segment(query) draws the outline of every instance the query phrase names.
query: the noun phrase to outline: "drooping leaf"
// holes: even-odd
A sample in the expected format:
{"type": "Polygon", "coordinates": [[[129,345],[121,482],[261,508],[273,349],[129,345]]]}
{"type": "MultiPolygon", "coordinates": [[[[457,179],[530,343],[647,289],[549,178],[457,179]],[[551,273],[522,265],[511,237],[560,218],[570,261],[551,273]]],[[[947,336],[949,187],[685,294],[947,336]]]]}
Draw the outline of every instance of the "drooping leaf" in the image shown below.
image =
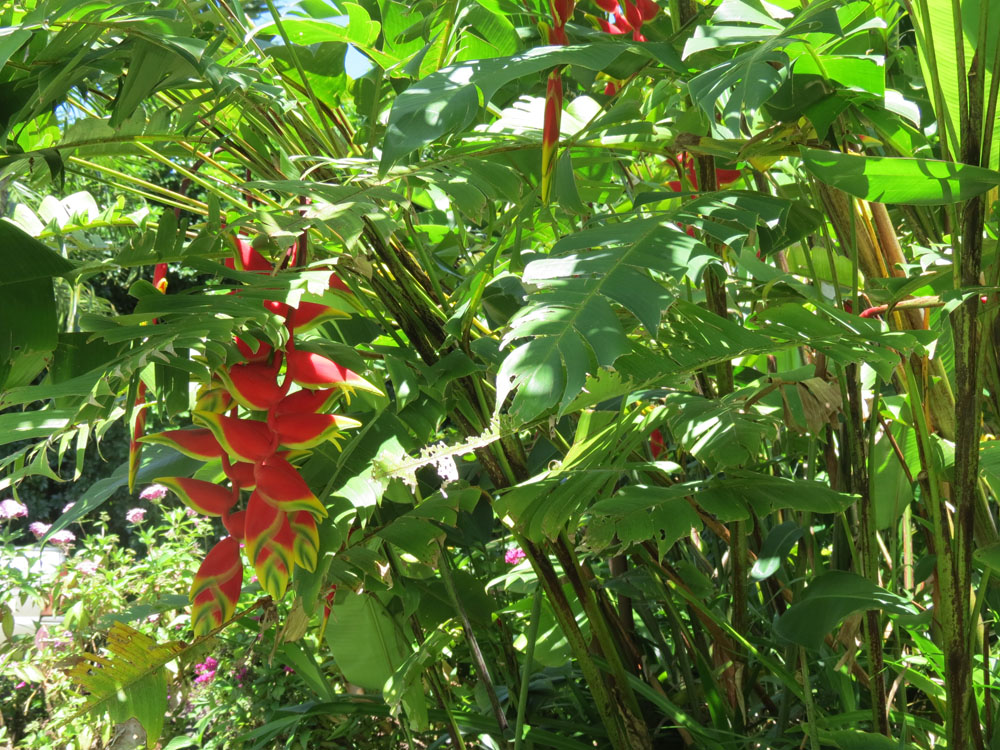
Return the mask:
{"type": "Polygon", "coordinates": [[[76,715],[106,711],[114,723],[122,723],[134,717],[141,723],[146,732],[147,748],[153,748],[159,740],[167,711],[167,681],[165,665],[177,657],[183,646],[176,642],[163,644],[117,621],[107,635],[107,648],[112,655],[107,657],[86,652],[68,674],[90,694],[86,704],[76,715]]]}
{"type": "Polygon", "coordinates": [[[960,163],[929,159],[897,157],[874,157],[801,147],[800,152],[804,168],[819,181],[862,199],[890,204],[939,205],[961,202],[1000,185],[1000,171],[960,163]]]}
{"type": "Polygon", "coordinates": [[[325,637],[338,667],[347,680],[370,691],[381,691],[386,682],[402,664],[411,651],[409,644],[403,640],[398,629],[374,593],[349,594],[343,602],[332,606],[325,637]]]}
{"type": "Polygon", "coordinates": [[[824,639],[845,617],[856,612],[877,609],[896,614],[911,615],[918,613],[916,608],[905,598],[885,590],[859,575],[845,571],[830,571],[813,580],[802,595],[775,623],[775,633],[790,641],[818,651],[821,647],[824,639]]]}

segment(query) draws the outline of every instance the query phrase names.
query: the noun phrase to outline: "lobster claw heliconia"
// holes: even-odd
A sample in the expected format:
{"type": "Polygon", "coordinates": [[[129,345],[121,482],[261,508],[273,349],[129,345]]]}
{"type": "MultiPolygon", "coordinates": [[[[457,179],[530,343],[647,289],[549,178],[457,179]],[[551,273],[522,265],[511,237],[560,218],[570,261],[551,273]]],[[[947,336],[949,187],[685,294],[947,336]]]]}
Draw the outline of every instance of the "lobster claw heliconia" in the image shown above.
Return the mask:
{"type": "MultiPolygon", "coordinates": [[[[361,424],[346,416],[327,412],[333,403],[357,389],[381,395],[381,390],[357,374],[320,354],[296,349],[294,337],[300,326],[311,326],[327,318],[346,316],[341,310],[303,301],[297,308],[277,300],[265,300],[265,307],[285,319],[289,340],[281,347],[245,334],[247,341],[234,335],[234,342],[244,360],[218,367],[198,392],[192,418],[197,427],[150,434],[142,440],[169,446],[190,457],[221,466],[224,484],[183,477],[169,477],[158,480],[181,498],[187,506],[204,515],[219,518],[230,535],[213,547],[199,570],[191,590],[192,624],[196,635],[206,635],[232,617],[241,590],[243,574],[240,542],[263,590],[277,600],[285,594],[296,565],[313,572],[319,560],[319,520],[329,513],[291,462],[327,440],[335,443],[344,436],[342,431],[361,424]],[[302,388],[289,394],[293,382],[302,388]]],[[[233,238],[234,257],[226,263],[229,268],[263,274],[273,271],[270,262],[242,238],[233,238]]],[[[335,273],[330,275],[330,288],[343,297],[352,293],[335,273]]]]}

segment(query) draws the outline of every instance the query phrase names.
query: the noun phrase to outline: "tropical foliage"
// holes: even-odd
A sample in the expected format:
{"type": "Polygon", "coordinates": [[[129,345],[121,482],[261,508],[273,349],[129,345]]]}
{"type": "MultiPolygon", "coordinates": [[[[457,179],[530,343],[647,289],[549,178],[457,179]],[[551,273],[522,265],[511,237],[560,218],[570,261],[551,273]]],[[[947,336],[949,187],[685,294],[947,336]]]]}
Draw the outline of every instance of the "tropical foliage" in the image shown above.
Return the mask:
{"type": "MultiPolygon", "coordinates": [[[[32,508],[31,483],[78,479],[108,435],[131,434],[129,460],[86,487],[44,533],[46,540],[89,517],[118,490],[162,482],[193,511],[217,520],[199,569],[176,571],[193,603],[182,643],[116,624],[73,670],[87,701],[120,728],[138,718],[150,746],[183,747],[225,735],[224,746],[271,747],[308,735],[311,747],[790,747],[983,749],[999,741],[993,646],[997,591],[1000,396],[995,341],[1000,265],[996,261],[1000,11],[992,3],[939,0],[639,0],[462,0],[304,0],[291,8],[174,0],[155,4],[28,0],[5,7],[0,37],[3,216],[0,226],[0,425],[2,486],[32,508]],[[239,736],[164,718],[177,664],[215,647],[239,662],[255,642],[235,635],[252,615],[309,694],[256,716],[239,736]]],[[[176,611],[176,598],[152,599],[153,611],[176,611]]]]}

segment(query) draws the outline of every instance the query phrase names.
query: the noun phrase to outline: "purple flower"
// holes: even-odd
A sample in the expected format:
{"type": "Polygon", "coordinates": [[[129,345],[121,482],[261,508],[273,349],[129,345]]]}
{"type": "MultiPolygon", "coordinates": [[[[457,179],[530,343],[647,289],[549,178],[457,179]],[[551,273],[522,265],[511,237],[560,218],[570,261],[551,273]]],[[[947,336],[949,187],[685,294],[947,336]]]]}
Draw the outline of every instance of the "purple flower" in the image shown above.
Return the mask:
{"type": "Polygon", "coordinates": [[[12,499],[5,499],[0,502],[0,520],[8,520],[25,517],[29,514],[26,506],[12,499]]]}
{"type": "Polygon", "coordinates": [[[524,550],[518,547],[514,547],[507,550],[504,557],[505,564],[514,565],[518,563],[526,557],[524,550]]]}
{"type": "MultiPolygon", "coordinates": [[[[143,521],[147,511],[143,508],[132,508],[126,512],[125,517],[128,522],[132,524],[137,524],[143,521]]],[[[153,485],[154,488],[160,485],[153,485]]],[[[147,490],[151,488],[147,488],[147,490]]]]}
{"type": "Polygon", "coordinates": [[[286,665],[283,668],[286,674],[291,674],[295,672],[294,668],[286,665]]]}
{"type": "Polygon", "coordinates": [[[166,486],[159,484],[152,484],[144,489],[140,494],[140,499],[151,501],[156,501],[161,500],[166,496],[168,489],[166,486]]]}
{"type": "Polygon", "coordinates": [[[49,540],[51,543],[59,546],[71,546],[76,540],[75,534],[67,530],[63,530],[52,534],[49,540]]]}
{"type": "Polygon", "coordinates": [[[41,522],[34,522],[29,525],[29,531],[34,535],[36,539],[41,539],[48,531],[52,525],[41,522]]]}

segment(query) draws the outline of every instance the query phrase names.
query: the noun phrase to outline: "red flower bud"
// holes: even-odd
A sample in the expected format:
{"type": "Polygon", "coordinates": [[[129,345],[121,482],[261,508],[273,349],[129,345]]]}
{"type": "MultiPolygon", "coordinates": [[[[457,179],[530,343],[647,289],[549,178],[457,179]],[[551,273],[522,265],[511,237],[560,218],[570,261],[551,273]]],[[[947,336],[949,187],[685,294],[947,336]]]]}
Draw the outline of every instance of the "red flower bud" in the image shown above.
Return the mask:
{"type": "Polygon", "coordinates": [[[563,98],[563,87],[560,70],[556,69],[550,73],[547,81],[546,102],[544,113],[542,155],[541,186],[541,199],[543,203],[548,203],[554,178],[558,140],[559,140],[563,98]]]}
{"type": "Polygon", "coordinates": [[[550,0],[550,8],[554,22],[557,27],[562,27],[569,21],[573,13],[575,5],[575,0],[550,0]]]}

